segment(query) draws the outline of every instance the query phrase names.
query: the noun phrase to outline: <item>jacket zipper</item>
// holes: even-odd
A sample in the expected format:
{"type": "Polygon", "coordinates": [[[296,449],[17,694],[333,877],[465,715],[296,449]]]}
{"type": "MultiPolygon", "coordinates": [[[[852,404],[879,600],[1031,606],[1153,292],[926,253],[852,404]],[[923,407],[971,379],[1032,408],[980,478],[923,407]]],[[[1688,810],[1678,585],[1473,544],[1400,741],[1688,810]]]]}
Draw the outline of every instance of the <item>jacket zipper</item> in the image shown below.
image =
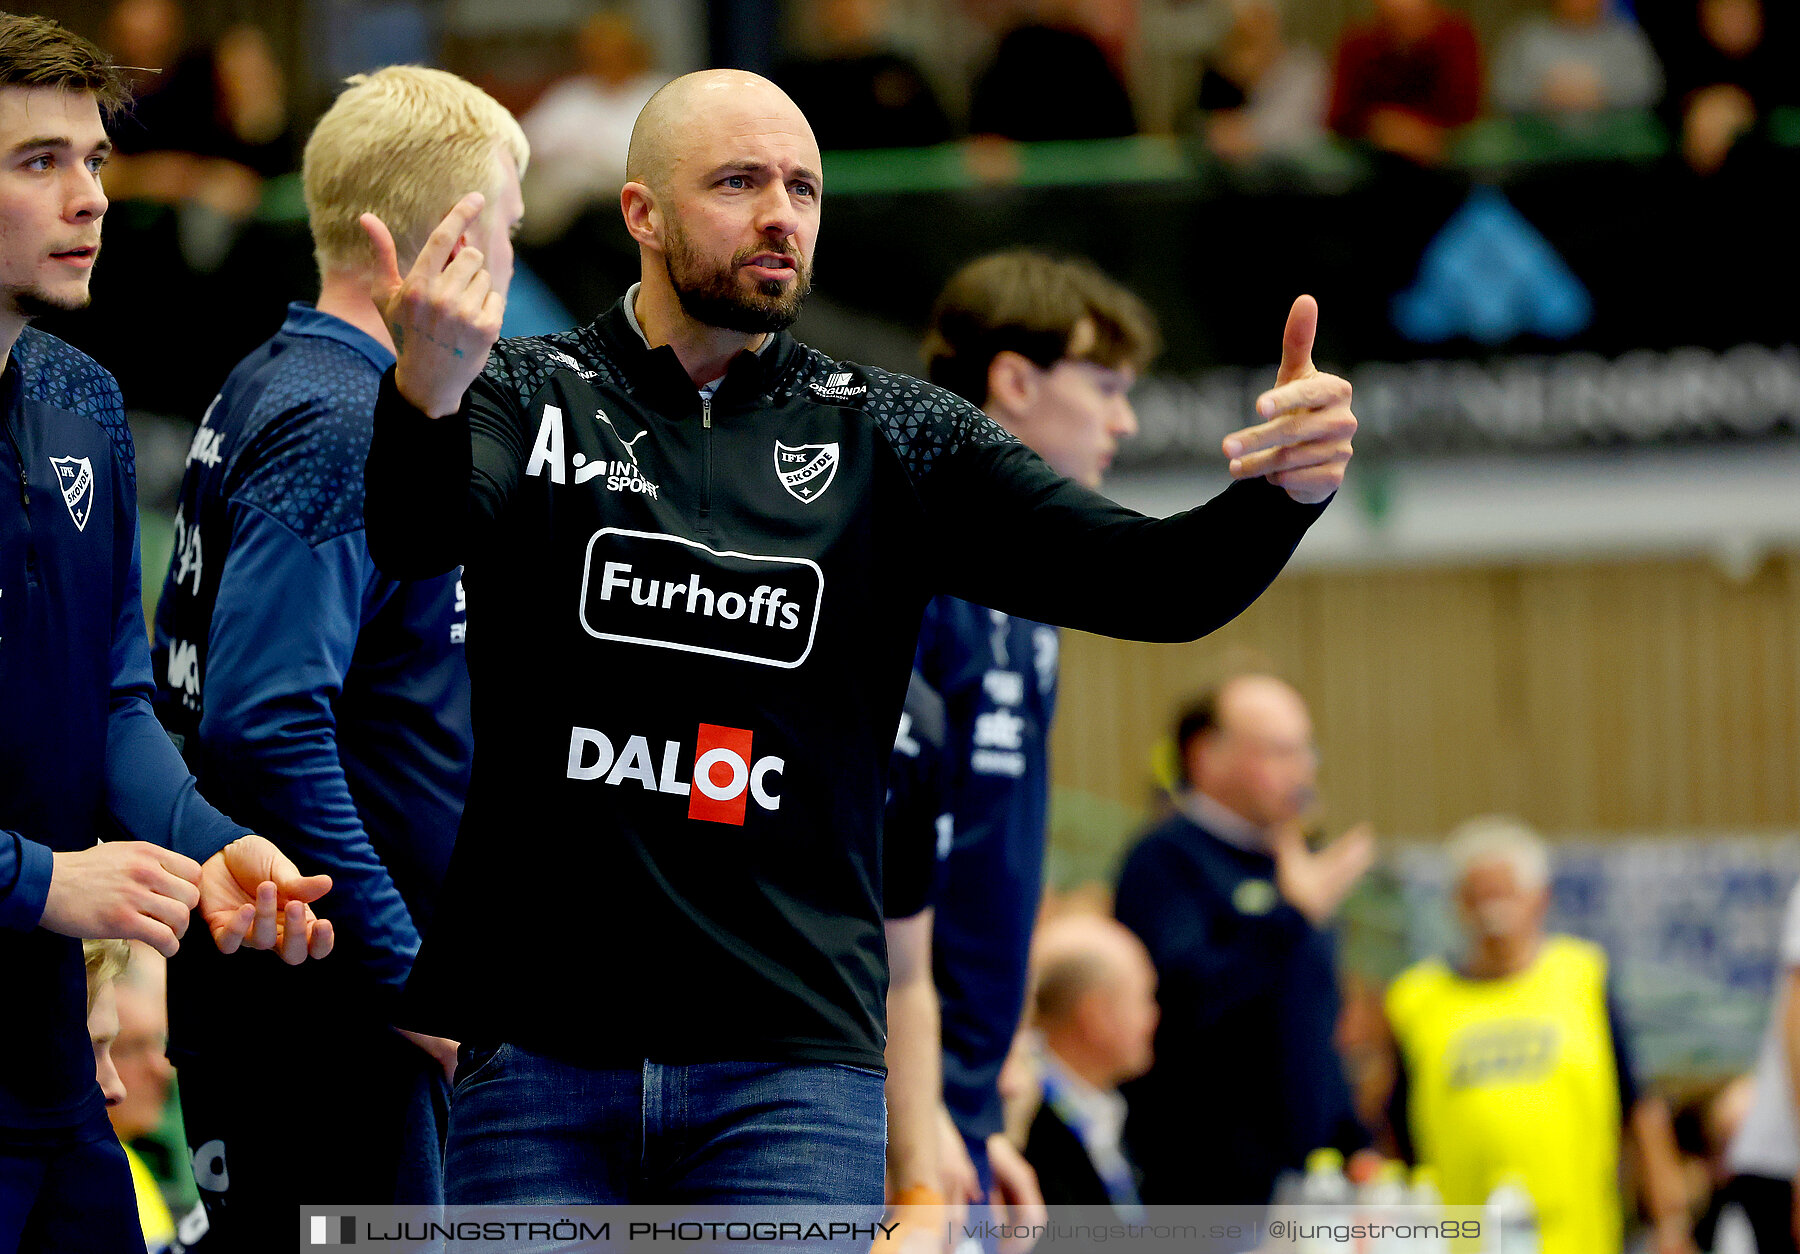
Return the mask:
{"type": "MultiPolygon", "coordinates": [[[[10,411],[6,416],[6,426],[14,454],[18,475],[18,486],[25,523],[25,560],[28,583],[36,583],[35,541],[32,532],[30,486],[23,448],[23,432],[13,419],[10,411]]],[[[14,407],[8,405],[9,411],[14,407]]]]}
{"type": "Polygon", "coordinates": [[[712,397],[702,395],[703,455],[703,481],[699,512],[703,519],[710,517],[712,490],[712,397]]]}
{"type": "Polygon", "coordinates": [[[7,427],[15,458],[18,474],[18,481],[21,503],[29,520],[30,499],[29,494],[29,480],[22,449],[22,437],[9,414],[7,420],[7,427]]]}

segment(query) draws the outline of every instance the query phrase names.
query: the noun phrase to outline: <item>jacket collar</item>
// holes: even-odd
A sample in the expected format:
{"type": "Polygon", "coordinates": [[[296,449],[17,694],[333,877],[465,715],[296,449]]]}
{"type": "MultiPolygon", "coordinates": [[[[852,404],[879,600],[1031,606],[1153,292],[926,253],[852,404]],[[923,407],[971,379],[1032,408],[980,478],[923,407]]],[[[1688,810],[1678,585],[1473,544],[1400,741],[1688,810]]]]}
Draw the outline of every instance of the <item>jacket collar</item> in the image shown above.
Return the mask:
{"type": "Polygon", "coordinates": [[[1265,857],[1272,857],[1267,833],[1211,797],[1194,788],[1179,795],[1176,801],[1177,808],[1195,825],[1225,843],[1245,852],[1265,857]]]}
{"type": "MultiPolygon", "coordinates": [[[[671,346],[649,347],[628,306],[636,291],[635,284],[617,303],[597,320],[595,326],[634,387],[642,389],[660,407],[674,413],[699,410],[699,391],[689,377],[671,346]]],[[[759,352],[740,352],[733,360],[714,398],[715,407],[740,404],[774,391],[797,358],[801,347],[787,331],[771,335],[759,352]]]]}
{"type": "Polygon", "coordinates": [[[281,332],[286,335],[321,338],[333,340],[361,354],[379,371],[384,371],[394,365],[395,357],[392,351],[355,326],[331,314],[322,312],[308,302],[290,302],[281,332]]]}

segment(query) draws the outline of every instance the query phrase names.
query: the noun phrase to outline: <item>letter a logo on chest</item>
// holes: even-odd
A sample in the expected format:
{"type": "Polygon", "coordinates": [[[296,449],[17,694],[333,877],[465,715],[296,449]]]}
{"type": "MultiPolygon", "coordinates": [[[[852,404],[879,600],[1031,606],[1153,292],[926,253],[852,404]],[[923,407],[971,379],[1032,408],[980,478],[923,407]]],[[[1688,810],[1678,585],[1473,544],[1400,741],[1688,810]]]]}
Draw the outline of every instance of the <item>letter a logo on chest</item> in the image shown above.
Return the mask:
{"type": "Polygon", "coordinates": [[[808,504],[820,498],[831,485],[840,461],[840,445],[835,442],[791,447],[777,441],[775,445],[775,463],[782,486],[798,500],[808,504]]]}

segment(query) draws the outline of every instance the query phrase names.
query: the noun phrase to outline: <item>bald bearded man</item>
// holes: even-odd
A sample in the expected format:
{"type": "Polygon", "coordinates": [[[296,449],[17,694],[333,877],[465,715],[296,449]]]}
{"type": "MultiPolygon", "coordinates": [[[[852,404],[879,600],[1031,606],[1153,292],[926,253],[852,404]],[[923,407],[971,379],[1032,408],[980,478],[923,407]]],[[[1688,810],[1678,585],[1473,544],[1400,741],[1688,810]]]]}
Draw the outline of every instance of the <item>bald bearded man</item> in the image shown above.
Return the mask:
{"type": "Polygon", "coordinates": [[[409,982],[406,1026],[465,1041],[446,1157],[452,1203],[789,1202],[880,1205],[883,1191],[883,949],[879,830],[887,764],[923,606],[940,591],[1043,622],[1148,639],[1188,640],[1231,620],[1271,581],[1342,478],[1354,426],[1347,384],[1310,366],[1316,306],[1302,297],[1289,320],[1278,386],[1257,402],[1262,422],[1225,442],[1236,484],[1201,508],[1168,520],[1142,518],[1067,480],[965,401],[916,379],[826,358],[786,335],[809,287],[824,183],[808,122],[774,84],[737,70],[678,78],[649,102],[636,125],[620,207],[641,254],[641,281],[592,326],[496,346],[502,308],[467,232],[482,203],[472,194],[446,218],[402,277],[384,224],[364,218],[382,262],[374,293],[400,351],[382,386],[368,466],[367,537],[378,565],[403,578],[465,567],[476,750],[470,793],[440,908],[409,982]]]}

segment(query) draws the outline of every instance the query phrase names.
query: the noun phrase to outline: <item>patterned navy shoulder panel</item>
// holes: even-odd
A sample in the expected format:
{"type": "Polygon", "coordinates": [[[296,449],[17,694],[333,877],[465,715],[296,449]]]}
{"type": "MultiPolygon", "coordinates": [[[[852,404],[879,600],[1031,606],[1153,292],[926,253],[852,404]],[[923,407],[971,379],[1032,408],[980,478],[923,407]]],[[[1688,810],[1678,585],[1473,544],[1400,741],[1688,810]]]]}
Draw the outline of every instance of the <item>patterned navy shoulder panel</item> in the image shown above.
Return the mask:
{"type": "Polygon", "coordinates": [[[589,382],[624,384],[623,372],[606,347],[604,340],[591,323],[574,329],[540,336],[503,339],[494,346],[482,376],[503,392],[515,395],[521,407],[527,404],[557,370],[570,370],[589,382]]]}
{"type": "Polygon", "coordinates": [[[133,441],[124,414],[121,394],[114,377],[86,354],[49,334],[27,326],[21,333],[13,351],[22,398],[93,419],[107,432],[129,483],[135,488],[135,457],[133,441]]]}
{"type": "Polygon", "coordinates": [[[362,528],[364,524],[364,474],[381,374],[365,356],[349,346],[323,337],[296,337],[267,369],[263,385],[242,424],[226,482],[229,495],[265,511],[313,547],[362,528]]]}
{"type": "Polygon", "coordinates": [[[904,374],[834,360],[813,349],[804,348],[798,366],[783,379],[782,392],[788,395],[805,394],[823,402],[858,407],[877,425],[901,459],[915,485],[923,481],[940,455],[961,448],[1018,443],[1017,439],[970,402],[941,387],[904,374]]]}

